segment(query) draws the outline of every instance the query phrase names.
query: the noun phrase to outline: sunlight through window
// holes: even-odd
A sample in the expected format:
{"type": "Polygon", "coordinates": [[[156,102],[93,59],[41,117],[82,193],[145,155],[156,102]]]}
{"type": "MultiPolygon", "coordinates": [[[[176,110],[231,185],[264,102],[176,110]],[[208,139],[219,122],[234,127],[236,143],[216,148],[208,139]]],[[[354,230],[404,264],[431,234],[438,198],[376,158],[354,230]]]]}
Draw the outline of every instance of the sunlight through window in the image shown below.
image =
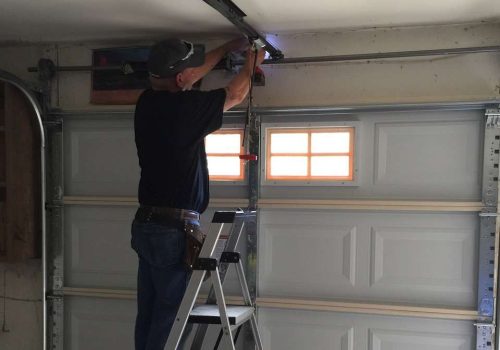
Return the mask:
{"type": "Polygon", "coordinates": [[[205,145],[207,156],[210,181],[240,181],[244,179],[244,163],[239,159],[239,155],[243,152],[242,145],[243,131],[239,129],[228,129],[218,131],[209,135],[205,139],[205,145]]]}
{"type": "Polygon", "coordinates": [[[339,181],[353,181],[354,133],[354,127],[339,127],[337,128],[313,128],[309,129],[297,128],[273,128],[267,129],[267,145],[266,180],[298,180],[339,181]]]}

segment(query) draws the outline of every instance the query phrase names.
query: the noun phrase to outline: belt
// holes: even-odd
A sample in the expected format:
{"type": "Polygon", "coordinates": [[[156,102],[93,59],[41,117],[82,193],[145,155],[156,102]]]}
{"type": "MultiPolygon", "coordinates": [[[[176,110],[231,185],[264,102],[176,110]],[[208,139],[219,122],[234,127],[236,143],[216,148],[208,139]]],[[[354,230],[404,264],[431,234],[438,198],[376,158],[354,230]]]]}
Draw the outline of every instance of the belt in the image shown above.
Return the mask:
{"type": "Polygon", "coordinates": [[[161,207],[145,205],[141,205],[137,212],[136,217],[141,221],[148,220],[155,221],[177,221],[194,220],[199,221],[201,215],[197,212],[192,210],[174,208],[166,207],[161,207]]]}

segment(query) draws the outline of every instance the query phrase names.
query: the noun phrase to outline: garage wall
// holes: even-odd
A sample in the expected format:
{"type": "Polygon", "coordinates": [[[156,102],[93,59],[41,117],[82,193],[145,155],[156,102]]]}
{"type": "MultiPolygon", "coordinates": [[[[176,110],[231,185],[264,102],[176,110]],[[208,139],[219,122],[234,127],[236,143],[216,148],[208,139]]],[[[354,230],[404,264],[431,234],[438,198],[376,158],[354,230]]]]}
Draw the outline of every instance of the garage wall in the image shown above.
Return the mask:
{"type": "MultiPolygon", "coordinates": [[[[261,106],[303,106],[413,102],[478,100],[493,99],[499,96],[500,74],[499,54],[488,53],[442,57],[343,63],[330,63],[263,67],[267,77],[266,87],[255,89],[255,102],[261,106]],[[287,90],[280,87],[287,86],[287,90]]],[[[346,54],[458,47],[500,45],[500,24],[484,24],[397,28],[376,28],[369,30],[358,30],[330,33],[290,34],[270,35],[268,39],[282,49],[288,57],[346,54]]],[[[39,58],[44,57],[50,58],[61,65],[89,65],[91,61],[91,49],[118,45],[124,47],[127,43],[80,44],[63,44],[44,46],[19,45],[14,47],[1,47],[0,52],[0,67],[30,81],[36,81],[36,74],[26,72],[26,67],[36,65],[39,58]]],[[[103,108],[89,105],[90,85],[90,73],[61,73],[53,86],[53,105],[65,109],[103,108]]],[[[231,77],[228,73],[212,74],[204,83],[204,88],[216,87],[231,77]]],[[[208,48],[213,47],[225,39],[204,38],[208,48]]],[[[131,45],[149,45],[149,41],[129,43],[131,45]]]]}
{"type": "MultiPolygon", "coordinates": [[[[267,209],[262,212],[259,292],[264,296],[333,298],[344,297],[382,301],[414,302],[445,306],[474,307],[477,258],[477,217],[472,213],[455,214],[445,213],[418,215],[410,213],[394,215],[388,214],[372,216],[359,213],[308,211],[299,214],[304,223],[314,223],[312,232],[285,226],[293,212],[267,209]],[[322,261],[340,268],[309,275],[313,261],[304,260],[297,267],[297,274],[287,275],[287,255],[301,244],[306,241],[311,249],[307,255],[314,255],[317,247],[343,248],[330,260],[322,261]],[[424,238],[420,246],[421,252],[433,247],[446,247],[444,258],[437,250],[431,250],[425,263],[454,262],[443,265],[433,274],[426,274],[415,268],[422,257],[412,244],[416,236],[424,238]],[[411,266],[396,266],[390,261],[398,261],[398,254],[410,253],[411,266]],[[401,274],[409,267],[419,282],[417,290],[401,274]],[[297,282],[297,275],[306,276],[313,289],[297,282]]],[[[270,66],[264,68],[267,79],[266,87],[255,89],[255,101],[258,106],[323,106],[415,102],[493,100],[500,95],[500,54],[493,53],[443,57],[349,63],[270,66]]],[[[404,169],[391,173],[373,165],[377,157],[366,156],[363,186],[356,190],[342,189],[327,192],[317,188],[297,188],[292,194],[285,188],[263,187],[263,198],[373,198],[455,200],[480,200],[480,161],[482,123],[478,114],[459,114],[442,118],[427,114],[422,116],[368,116],[364,122],[367,150],[384,151],[375,141],[384,138],[394,140],[409,127],[416,131],[421,125],[414,119],[422,117],[429,122],[423,129],[431,130],[434,122],[446,129],[450,124],[471,143],[456,142],[474,157],[457,158],[457,148],[446,148],[438,156],[459,162],[440,169],[440,183],[400,182],[404,169]],[[470,170],[457,178],[450,178],[457,168],[470,170]],[[390,192],[395,186],[400,192],[390,192]]],[[[327,312],[288,311],[263,308],[260,312],[264,341],[276,350],[286,334],[291,349],[298,344],[316,344],[309,348],[366,349],[367,343],[374,349],[406,348],[471,349],[474,329],[468,321],[428,320],[375,316],[368,317],[327,312]],[[299,324],[311,325],[307,334],[299,332],[299,324]]],[[[66,210],[66,250],[67,287],[102,287],[132,289],[134,285],[135,258],[128,249],[128,227],[132,207],[105,207],[107,218],[99,218],[102,209],[89,206],[69,206],[66,210]],[[97,242],[99,248],[86,255],[97,242]],[[103,253],[114,251],[113,258],[103,253]]],[[[105,116],[107,120],[74,120],[65,133],[65,161],[66,195],[127,196],[135,194],[137,170],[133,157],[123,156],[134,152],[130,120],[105,116]],[[92,157],[98,149],[102,156],[92,157]]],[[[269,38],[291,57],[492,45],[500,45],[500,24],[477,24],[449,26],[406,28],[387,28],[346,32],[273,36],[269,38]]],[[[90,346],[84,341],[88,323],[101,319],[102,335],[120,333],[120,342],[130,345],[130,328],[133,324],[133,301],[102,300],[95,298],[70,297],[65,306],[67,325],[73,334],[64,340],[70,349],[98,349],[108,343],[105,339],[90,346]]],[[[117,43],[92,44],[19,45],[0,48],[0,67],[30,82],[36,82],[35,74],[26,72],[26,67],[35,65],[40,57],[50,58],[62,65],[89,65],[92,48],[113,46],[117,43]]],[[[90,78],[89,73],[61,73],[52,85],[52,106],[67,110],[132,110],[131,106],[89,106],[90,78]]],[[[39,312],[29,310],[12,315],[12,324],[23,324],[23,328],[11,326],[9,336],[14,337],[28,327],[37,328],[39,312]]],[[[226,72],[215,72],[205,79],[203,88],[218,87],[232,77],[226,72]]],[[[385,153],[390,161],[409,160],[395,145],[385,153]]],[[[243,190],[213,189],[221,197],[242,198],[243,190]]],[[[39,276],[27,277],[22,284],[29,290],[40,288],[39,276]]],[[[16,342],[16,349],[37,349],[38,340],[34,338],[21,346],[16,342]]],[[[205,40],[210,48],[222,40],[214,38],[205,40]]],[[[413,152],[420,144],[412,144],[413,152]]]]}
{"type": "Polygon", "coordinates": [[[20,263],[0,263],[0,348],[8,350],[14,349],[33,350],[38,350],[43,339],[42,324],[42,302],[41,298],[42,282],[41,264],[40,259],[35,259],[20,263]]]}

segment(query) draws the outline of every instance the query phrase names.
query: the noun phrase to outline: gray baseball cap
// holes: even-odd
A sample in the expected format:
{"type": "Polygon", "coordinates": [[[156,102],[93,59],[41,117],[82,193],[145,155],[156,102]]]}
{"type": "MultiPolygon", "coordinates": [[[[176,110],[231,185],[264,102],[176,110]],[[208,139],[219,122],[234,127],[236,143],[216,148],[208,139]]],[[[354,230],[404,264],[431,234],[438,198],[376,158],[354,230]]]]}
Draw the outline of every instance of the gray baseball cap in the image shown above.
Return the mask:
{"type": "Polygon", "coordinates": [[[167,39],[157,43],[151,49],[148,62],[148,69],[151,76],[157,78],[161,78],[172,77],[186,68],[200,66],[204,63],[205,57],[205,50],[204,45],[197,45],[187,41],[171,38],[173,39],[167,39]]]}

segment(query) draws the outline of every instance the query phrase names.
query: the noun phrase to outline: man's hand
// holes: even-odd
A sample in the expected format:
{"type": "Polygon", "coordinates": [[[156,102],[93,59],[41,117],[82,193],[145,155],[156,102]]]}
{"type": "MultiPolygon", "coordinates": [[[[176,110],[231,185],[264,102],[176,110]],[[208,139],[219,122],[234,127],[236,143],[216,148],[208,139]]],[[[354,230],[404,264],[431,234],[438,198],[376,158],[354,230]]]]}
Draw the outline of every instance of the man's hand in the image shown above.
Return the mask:
{"type": "Polygon", "coordinates": [[[216,64],[228,53],[234,51],[243,51],[247,49],[249,45],[248,39],[241,37],[240,38],[232,40],[206,53],[205,58],[205,62],[202,66],[190,68],[185,69],[181,74],[183,74],[183,82],[181,88],[189,87],[195,84],[195,82],[204,77],[207,73],[211,71],[216,64]]]}
{"type": "Polygon", "coordinates": [[[224,111],[226,111],[242,102],[248,93],[250,85],[250,82],[253,71],[253,67],[261,64],[265,56],[265,52],[262,48],[256,52],[250,48],[247,52],[246,60],[244,65],[240,71],[231,81],[226,88],[226,98],[224,106],[224,111]]]}
{"type": "Polygon", "coordinates": [[[265,52],[263,49],[259,49],[256,54],[254,49],[248,49],[247,51],[245,65],[253,68],[254,64],[254,60],[256,60],[255,66],[256,65],[257,66],[261,64],[265,58],[265,52]]]}
{"type": "Polygon", "coordinates": [[[245,51],[249,46],[250,45],[248,39],[244,37],[242,37],[230,41],[224,44],[223,46],[225,50],[227,53],[237,51],[245,51]]]}

